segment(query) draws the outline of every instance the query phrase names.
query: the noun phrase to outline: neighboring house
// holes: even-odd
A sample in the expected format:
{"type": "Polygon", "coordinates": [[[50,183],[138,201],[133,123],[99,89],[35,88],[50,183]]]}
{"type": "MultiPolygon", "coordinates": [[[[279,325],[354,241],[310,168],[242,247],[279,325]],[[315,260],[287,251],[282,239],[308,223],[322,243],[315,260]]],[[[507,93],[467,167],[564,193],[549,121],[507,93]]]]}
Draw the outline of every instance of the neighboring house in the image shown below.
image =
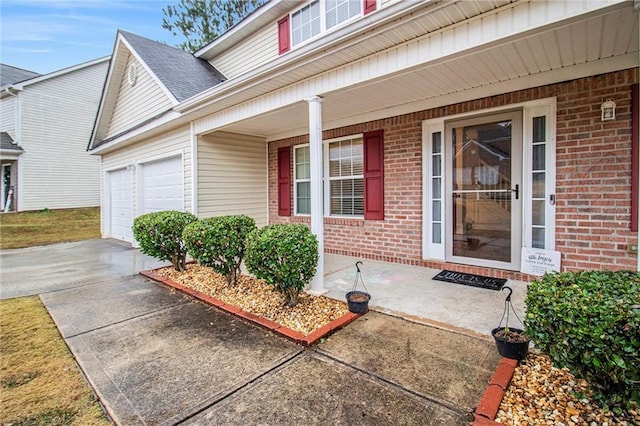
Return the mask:
{"type": "MultiPolygon", "coordinates": [[[[319,238],[324,252],[517,279],[530,279],[520,260],[523,247],[561,252],[563,271],[598,268],[638,269],[638,259],[629,247],[638,243],[638,2],[621,1],[421,1],[365,0],[361,2],[316,0],[307,2],[271,1],[193,55],[123,32],[118,33],[105,90],[89,149],[102,157],[103,189],[102,236],[132,241],[131,224],[134,217],[153,210],[177,209],[203,216],[246,213],[259,223],[307,223],[319,238]],[[616,103],[614,119],[600,110],[608,99],[616,103]]],[[[322,290],[322,280],[316,279],[312,289],[322,290]]]]}
{"type": "Polygon", "coordinates": [[[98,206],[100,202],[100,160],[86,153],[86,141],[90,137],[105,80],[109,61],[108,57],[95,60],[43,75],[1,64],[0,115],[2,184],[1,211],[20,211],[98,206]]]}
{"type": "Polygon", "coordinates": [[[0,64],[0,87],[2,90],[0,101],[0,124],[1,128],[0,163],[1,172],[0,193],[0,211],[11,211],[15,210],[15,189],[17,185],[17,161],[19,156],[24,152],[11,135],[15,135],[15,125],[17,114],[16,100],[14,96],[4,95],[9,92],[7,88],[9,85],[18,83],[41,75],[34,72],[3,64],[0,64]]]}

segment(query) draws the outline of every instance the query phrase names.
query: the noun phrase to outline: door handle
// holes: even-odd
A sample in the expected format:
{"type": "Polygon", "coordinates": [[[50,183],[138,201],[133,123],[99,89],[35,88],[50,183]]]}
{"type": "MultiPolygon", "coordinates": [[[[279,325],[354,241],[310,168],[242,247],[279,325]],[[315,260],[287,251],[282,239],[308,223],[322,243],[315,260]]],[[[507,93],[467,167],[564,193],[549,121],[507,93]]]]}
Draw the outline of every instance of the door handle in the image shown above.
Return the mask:
{"type": "Polygon", "coordinates": [[[519,184],[517,184],[516,183],[515,188],[508,190],[515,193],[515,199],[518,200],[519,198],[519,184]]]}

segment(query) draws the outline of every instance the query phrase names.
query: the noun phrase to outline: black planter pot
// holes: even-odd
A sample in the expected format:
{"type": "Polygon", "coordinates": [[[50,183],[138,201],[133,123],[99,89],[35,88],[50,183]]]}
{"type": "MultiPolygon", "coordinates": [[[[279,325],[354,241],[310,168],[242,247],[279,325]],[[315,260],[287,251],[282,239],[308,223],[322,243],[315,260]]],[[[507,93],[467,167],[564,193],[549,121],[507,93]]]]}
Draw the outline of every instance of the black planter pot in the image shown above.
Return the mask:
{"type": "Polygon", "coordinates": [[[350,312],[358,314],[363,314],[367,312],[368,308],[368,303],[371,297],[369,293],[364,292],[360,291],[352,291],[347,293],[346,294],[346,299],[348,303],[348,308],[350,312]]]}
{"type": "MultiPolygon", "coordinates": [[[[504,329],[504,327],[493,328],[491,333],[496,343],[499,354],[507,358],[514,359],[519,361],[525,358],[528,353],[530,340],[528,339],[524,342],[511,342],[506,340],[501,337],[496,336],[496,333],[504,329]]],[[[509,328],[510,331],[522,334],[523,329],[509,328]]]]}

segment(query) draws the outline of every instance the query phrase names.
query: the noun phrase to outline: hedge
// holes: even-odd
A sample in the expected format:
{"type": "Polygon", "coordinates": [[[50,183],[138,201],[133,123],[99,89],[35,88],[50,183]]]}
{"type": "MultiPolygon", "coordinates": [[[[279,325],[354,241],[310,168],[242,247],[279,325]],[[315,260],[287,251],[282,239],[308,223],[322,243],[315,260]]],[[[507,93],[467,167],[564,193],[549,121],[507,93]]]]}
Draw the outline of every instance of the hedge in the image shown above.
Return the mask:
{"type": "Polygon", "coordinates": [[[285,305],[290,306],[297,304],[299,294],[315,275],[318,261],[318,240],[304,224],[275,224],[258,229],[249,234],[247,241],[247,249],[245,263],[249,271],[269,284],[285,295],[285,305]]]}
{"type": "Polygon", "coordinates": [[[550,356],[557,367],[568,367],[576,376],[586,378],[592,386],[595,399],[604,405],[617,405],[635,401],[640,403],[640,273],[627,271],[585,271],[545,275],[540,279],[529,284],[526,298],[527,312],[525,322],[526,331],[537,347],[550,356]]]}
{"type": "Polygon", "coordinates": [[[133,232],[135,238],[139,244],[142,252],[148,255],[163,261],[170,261],[176,270],[181,271],[185,270],[186,255],[187,253],[186,248],[182,239],[182,234],[185,226],[197,220],[195,216],[189,213],[177,211],[162,211],[141,215],[134,219],[133,232]]]}
{"type": "Polygon", "coordinates": [[[189,254],[202,265],[211,267],[216,271],[224,275],[230,285],[235,284],[240,274],[240,268],[245,252],[245,242],[248,234],[256,228],[254,219],[244,215],[235,215],[233,216],[222,216],[203,219],[190,224],[184,229],[183,238],[189,254]]]}

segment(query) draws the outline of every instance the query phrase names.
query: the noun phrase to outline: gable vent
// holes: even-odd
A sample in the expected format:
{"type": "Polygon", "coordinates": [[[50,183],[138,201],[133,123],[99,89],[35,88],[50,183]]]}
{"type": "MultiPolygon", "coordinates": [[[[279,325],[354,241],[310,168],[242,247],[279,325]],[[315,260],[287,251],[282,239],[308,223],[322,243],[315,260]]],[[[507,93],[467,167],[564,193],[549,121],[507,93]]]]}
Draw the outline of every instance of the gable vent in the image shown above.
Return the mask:
{"type": "Polygon", "coordinates": [[[128,69],[127,72],[127,77],[129,85],[132,87],[135,85],[137,78],[137,68],[135,64],[131,64],[128,69]]]}

